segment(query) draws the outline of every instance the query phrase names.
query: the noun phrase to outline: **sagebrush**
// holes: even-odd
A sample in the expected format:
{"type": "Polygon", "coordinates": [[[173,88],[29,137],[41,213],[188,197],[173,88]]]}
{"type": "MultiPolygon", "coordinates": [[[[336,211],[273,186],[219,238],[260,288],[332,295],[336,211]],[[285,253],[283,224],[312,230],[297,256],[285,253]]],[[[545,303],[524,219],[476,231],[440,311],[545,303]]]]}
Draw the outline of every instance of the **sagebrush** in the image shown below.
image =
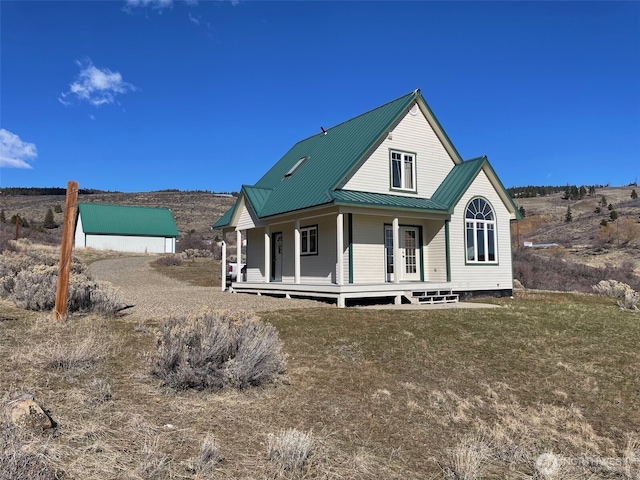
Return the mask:
{"type": "Polygon", "coordinates": [[[206,389],[220,390],[226,387],[242,389],[278,379],[284,372],[286,362],[277,330],[273,326],[258,319],[253,313],[210,312],[194,317],[173,318],[164,322],[160,328],[156,354],[152,361],[151,372],[169,386],[178,389],[194,388],[200,390],[206,389]]]}
{"type": "MultiPolygon", "coordinates": [[[[55,305],[59,258],[55,251],[32,247],[28,242],[13,242],[15,250],[5,250],[0,255],[0,297],[8,297],[20,308],[37,311],[51,310],[55,305]]],[[[92,279],[83,263],[73,257],[70,267],[70,275],[67,312],[90,311],[109,316],[117,313],[126,307],[118,291],[109,283],[96,281],[92,279]]]]}
{"type": "Polygon", "coordinates": [[[293,471],[301,469],[307,461],[311,453],[314,443],[314,437],[312,432],[303,432],[293,428],[281,432],[278,434],[269,434],[267,444],[267,455],[270,461],[274,462],[281,469],[285,471],[293,471]]]}

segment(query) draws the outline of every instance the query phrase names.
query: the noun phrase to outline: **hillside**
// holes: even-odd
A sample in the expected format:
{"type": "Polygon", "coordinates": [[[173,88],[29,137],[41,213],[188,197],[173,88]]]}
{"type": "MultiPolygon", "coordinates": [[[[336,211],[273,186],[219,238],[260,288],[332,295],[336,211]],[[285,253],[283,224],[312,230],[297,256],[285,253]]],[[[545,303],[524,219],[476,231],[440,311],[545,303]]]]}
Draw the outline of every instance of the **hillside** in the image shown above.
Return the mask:
{"type": "MultiPolygon", "coordinates": [[[[211,231],[210,226],[229,208],[233,205],[235,198],[229,197],[221,197],[211,193],[201,192],[161,191],[161,192],[123,193],[116,192],[84,194],[79,195],[79,202],[87,202],[169,208],[173,214],[180,234],[184,235],[190,232],[197,234],[206,240],[213,239],[218,232],[211,231]]],[[[26,219],[31,226],[42,225],[46,213],[49,208],[54,209],[56,205],[64,206],[65,200],[65,195],[0,195],[0,209],[4,210],[6,219],[10,219],[15,213],[26,219]]],[[[55,213],[55,222],[61,224],[63,220],[63,213],[55,213]]],[[[60,235],[60,228],[49,232],[52,236],[60,235]]]]}
{"type": "MultiPolygon", "coordinates": [[[[526,218],[519,222],[520,244],[526,241],[537,243],[557,243],[562,246],[561,253],[564,258],[572,258],[592,266],[619,265],[626,261],[633,261],[636,272],[640,273],[640,232],[635,240],[624,245],[614,236],[612,243],[605,243],[599,237],[601,220],[609,219],[610,211],[602,205],[600,214],[594,212],[604,196],[619,216],[618,224],[611,222],[611,229],[616,234],[615,230],[626,218],[637,222],[640,218],[640,199],[631,200],[632,187],[599,188],[594,196],[589,196],[577,201],[562,199],[563,194],[559,193],[543,197],[515,199],[517,205],[525,208],[526,218]],[[568,205],[572,209],[573,222],[564,222],[568,205]]],[[[117,193],[113,192],[85,194],[79,196],[79,201],[170,208],[174,215],[180,234],[185,235],[191,232],[205,240],[212,240],[221,232],[211,231],[210,227],[236,200],[230,197],[221,197],[205,192],[161,191],[163,192],[117,193]]],[[[16,214],[20,214],[33,226],[42,225],[47,209],[64,204],[64,195],[0,195],[0,209],[4,210],[7,219],[16,214]]],[[[54,238],[60,238],[60,228],[47,232],[54,238]]],[[[558,248],[552,252],[536,250],[537,253],[558,255],[558,248]]],[[[56,213],[55,222],[62,224],[62,213],[56,213]]],[[[514,245],[517,241],[516,228],[513,227],[514,245]]],[[[234,243],[234,234],[227,237],[230,244],[234,243]]]]}
{"type": "MultiPolygon", "coordinates": [[[[618,265],[626,261],[633,261],[636,272],[640,272],[640,199],[631,200],[631,192],[634,188],[640,193],[639,187],[610,187],[597,190],[595,196],[586,196],[581,200],[564,200],[562,193],[542,197],[515,199],[516,205],[524,207],[526,214],[525,219],[519,222],[520,242],[530,241],[534,243],[557,243],[567,250],[562,253],[589,265],[600,266],[607,264],[618,265]],[[603,196],[618,214],[617,222],[610,222],[610,209],[600,204],[603,196]],[[600,225],[603,220],[607,220],[612,234],[611,242],[607,242],[600,225]],[[623,232],[623,227],[635,224],[635,238],[626,243],[625,239],[629,232],[623,232]],[[565,219],[569,205],[572,213],[572,221],[566,223],[565,219]],[[594,213],[599,205],[601,213],[594,213]]],[[[514,227],[514,238],[517,233],[514,227]]]]}

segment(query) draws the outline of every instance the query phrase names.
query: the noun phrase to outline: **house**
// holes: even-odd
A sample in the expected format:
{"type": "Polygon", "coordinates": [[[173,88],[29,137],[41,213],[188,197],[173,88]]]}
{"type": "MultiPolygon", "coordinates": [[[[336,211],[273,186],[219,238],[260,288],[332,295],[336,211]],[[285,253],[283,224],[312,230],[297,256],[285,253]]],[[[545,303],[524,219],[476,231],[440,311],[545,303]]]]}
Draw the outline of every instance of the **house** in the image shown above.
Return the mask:
{"type": "Polygon", "coordinates": [[[437,302],[456,301],[460,295],[487,294],[512,295],[511,221],[522,217],[485,155],[464,162],[419,91],[415,91],[297,143],[253,186],[244,185],[235,204],[211,228],[222,228],[223,235],[236,231],[238,247],[246,237],[246,273],[232,284],[232,291],[241,292],[330,298],[343,307],[352,299],[388,299],[396,302],[437,302]]]}
{"type": "Polygon", "coordinates": [[[79,203],[76,220],[74,247],[79,248],[91,247],[95,249],[145,253],[175,253],[176,239],[179,234],[171,210],[164,208],[156,208],[88,203],[79,203]]]}

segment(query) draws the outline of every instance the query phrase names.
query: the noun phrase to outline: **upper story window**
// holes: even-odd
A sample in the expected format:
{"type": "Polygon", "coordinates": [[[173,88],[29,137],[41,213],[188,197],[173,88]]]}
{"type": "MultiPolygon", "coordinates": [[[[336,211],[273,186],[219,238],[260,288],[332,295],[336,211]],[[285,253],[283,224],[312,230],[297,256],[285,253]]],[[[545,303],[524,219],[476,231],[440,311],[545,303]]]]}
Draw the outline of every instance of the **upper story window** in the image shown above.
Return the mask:
{"type": "Polygon", "coordinates": [[[490,204],[485,200],[481,198],[474,198],[468,205],[465,216],[466,244],[466,259],[467,263],[497,263],[496,244],[496,225],[494,212],[490,204]]]}
{"type": "Polygon", "coordinates": [[[318,253],[317,248],[317,225],[314,226],[304,227],[300,229],[301,239],[301,255],[313,255],[318,253]]]}
{"type": "Polygon", "coordinates": [[[390,151],[390,158],[391,180],[391,188],[394,189],[416,191],[416,177],[415,154],[406,152],[394,151],[390,151]]]}

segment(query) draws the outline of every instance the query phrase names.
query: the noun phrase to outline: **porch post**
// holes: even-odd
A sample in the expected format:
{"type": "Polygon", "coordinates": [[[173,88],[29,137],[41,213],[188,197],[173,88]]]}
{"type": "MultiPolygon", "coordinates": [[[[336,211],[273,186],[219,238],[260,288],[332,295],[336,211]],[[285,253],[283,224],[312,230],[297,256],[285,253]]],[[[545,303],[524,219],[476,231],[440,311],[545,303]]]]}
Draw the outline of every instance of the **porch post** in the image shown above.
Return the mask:
{"type": "Polygon", "coordinates": [[[337,214],[336,235],[336,244],[337,264],[336,281],[337,285],[344,285],[344,260],[343,256],[344,246],[343,233],[344,227],[343,220],[343,216],[342,212],[337,214]]]}
{"type": "Polygon", "coordinates": [[[225,237],[226,239],[226,235],[223,231],[223,237],[221,249],[221,291],[226,291],[226,275],[227,265],[226,258],[227,254],[225,237]]]}
{"type": "Polygon", "coordinates": [[[237,232],[237,271],[236,282],[242,282],[242,276],[241,269],[242,257],[241,253],[242,245],[242,233],[240,229],[238,229],[237,232]]]}
{"type": "Polygon", "coordinates": [[[300,223],[299,219],[295,219],[294,240],[294,284],[300,284],[300,260],[301,244],[300,223]]]}
{"type": "Polygon", "coordinates": [[[399,221],[398,217],[394,217],[392,222],[393,236],[393,270],[394,272],[393,283],[400,283],[400,253],[399,242],[400,238],[399,231],[399,221]]]}
{"type": "Polygon", "coordinates": [[[271,274],[270,270],[271,264],[271,255],[270,234],[270,230],[269,225],[265,225],[264,230],[264,276],[265,274],[264,282],[269,283],[271,278],[271,274]]]}

